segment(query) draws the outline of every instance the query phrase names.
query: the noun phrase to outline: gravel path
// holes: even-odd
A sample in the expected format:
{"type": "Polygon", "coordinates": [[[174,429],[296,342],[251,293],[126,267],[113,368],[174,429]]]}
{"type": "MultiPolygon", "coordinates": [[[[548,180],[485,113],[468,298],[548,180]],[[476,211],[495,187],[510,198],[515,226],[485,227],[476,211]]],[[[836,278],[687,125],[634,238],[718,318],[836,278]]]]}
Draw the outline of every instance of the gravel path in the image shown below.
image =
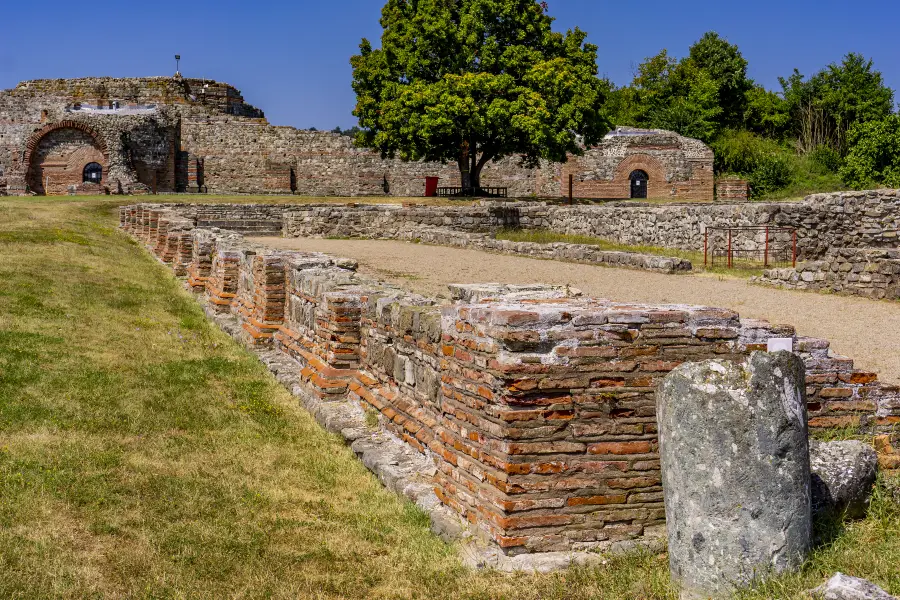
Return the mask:
{"type": "Polygon", "coordinates": [[[859,368],[877,371],[884,382],[900,383],[900,303],[772,289],[749,285],[745,280],[709,275],[670,275],[493,254],[476,251],[392,241],[258,238],[254,240],[278,248],[320,252],[357,259],[360,264],[359,273],[386,280],[423,294],[446,297],[448,283],[543,283],[573,286],[590,295],[617,301],[633,301],[649,303],[686,303],[731,308],[744,316],[795,325],[799,334],[830,339],[834,351],[853,358],[859,368]]]}

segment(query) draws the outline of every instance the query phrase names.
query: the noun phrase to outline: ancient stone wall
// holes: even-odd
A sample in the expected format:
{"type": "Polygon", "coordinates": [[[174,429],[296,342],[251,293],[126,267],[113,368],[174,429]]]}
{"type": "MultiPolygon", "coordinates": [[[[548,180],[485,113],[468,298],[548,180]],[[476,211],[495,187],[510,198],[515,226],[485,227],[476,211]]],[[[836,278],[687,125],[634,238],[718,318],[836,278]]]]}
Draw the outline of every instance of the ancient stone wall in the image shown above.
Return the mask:
{"type": "MultiPolygon", "coordinates": [[[[191,217],[207,207],[172,209],[158,205],[138,205],[121,208],[121,226],[180,274],[213,314],[230,316],[248,345],[275,348],[284,359],[277,368],[294,370],[312,404],[376,410],[382,424],[434,463],[432,483],[436,496],[509,554],[557,550],[612,549],[660,538],[664,517],[655,412],[657,386],[667,373],[682,363],[711,358],[738,361],[773,337],[791,337],[805,365],[810,427],[863,426],[887,431],[900,421],[900,389],[878,383],[876,375],[854,369],[851,359],[830,354],[826,340],[798,337],[791,327],[741,319],[731,310],[677,305],[647,306],[580,297],[562,289],[455,286],[457,303],[445,305],[357,275],[354,262],[315,253],[273,251],[248,242],[238,233],[212,228],[196,228],[191,217]]],[[[390,482],[401,474],[385,467],[380,474],[390,482]]]]}
{"type": "Polygon", "coordinates": [[[530,226],[533,217],[523,217],[508,204],[489,203],[473,209],[468,208],[383,205],[366,205],[354,206],[327,204],[292,205],[240,204],[179,205],[160,205],[191,221],[197,226],[223,228],[249,235],[281,235],[285,226],[289,236],[349,236],[394,239],[460,247],[500,253],[670,273],[691,271],[692,263],[684,259],[634,252],[602,250],[592,245],[563,243],[545,244],[499,240],[489,233],[507,227],[530,226]]]}
{"type": "MultiPolygon", "coordinates": [[[[27,81],[0,93],[0,181],[5,182],[4,191],[15,194],[44,192],[25,176],[32,167],[29,154],[21,152],[34,134],[67,120],[85,122],[108,144],[109,176],[104,187],[112,193],[139,193],[149,190],[233,194],[297,194],[309,196],[423,196],[425,176],[439,176],[443,186],[459,186],[457,165],[384,159],[375,151],[355,147],[349,137],[326,132],[307,131],[270,125],[260,110],[246,103],[238,90],[226,83],[178,77],[124,79],[96,78],[27,81]],[[158,126],[139,121],[138,117],[161,120],[158,126]]],[[[637,135],[613,136],[564,165],[543,162],[537,169],[523,166],[518,156],[487,164],[482,175],[482,186],[508,188],[509,197],[560,197],[568,194],[568,174],[576,175],[575,193],[581,197],[630,198],[630,173],[638,168],[648,172],[650,197],[712,199],[712,152],[700,142],[663,131],[644,131],[637,135]]]]}
{"type": "Polygon", "coordinates": [[[819,291],[826,291],[849,295],[856,295],[870,298],[896,300],[900,299],[900,249],[876,249],[836,248],[831,250],[821,259],[798,264],[796,268],[771,269],[764,272],[762,277],[754,279],[755,283],[788,289],[819,291]]]}
{"type": "MultiPolygon", "coordinates": [[[[897,247],[900,227],[900,193],[896,189],[811,195],[801,202],[751,203],[724,205],[689,204],[681,205],[611,205],[559,208],[550,212],[546,228],[562,233],[594,236],[629,244],[648,245],[702,251],[706,227],[724,227],[769,225],[796,228],[798,237],[798,251],[800,259],[815,258],[823,255],[832,247],[897,247]]],[[[758,240],[756,249],[761,249],[762,240],[758,240]]]]}
{"type": "MultiPolygon", "coordinates": [[[[423,207],[316,205],[300,205],[285,212],[285,236],[332,235],[394,237],[402,230],[420,226],[449,228],[461,231],[495,231],[502,228],[545,229],[560,233],[597,237],[626,244],[643,245],[702,251],[707,227],[766,226],[796,228],[798,257],[802,260],[823,256],[832,248],[897,248],[900,225],[900,193],[896,189],[811,195],[801,202],[720,204],[680,204],[660,205],[621,203],[587,206],[562,206],[537,203],[487,203],[483,206],[431,209],[423,207]]],[[[761,251],[765,244],[764,234],[758,232],[740,239],[742,249],[761,251]]]]}

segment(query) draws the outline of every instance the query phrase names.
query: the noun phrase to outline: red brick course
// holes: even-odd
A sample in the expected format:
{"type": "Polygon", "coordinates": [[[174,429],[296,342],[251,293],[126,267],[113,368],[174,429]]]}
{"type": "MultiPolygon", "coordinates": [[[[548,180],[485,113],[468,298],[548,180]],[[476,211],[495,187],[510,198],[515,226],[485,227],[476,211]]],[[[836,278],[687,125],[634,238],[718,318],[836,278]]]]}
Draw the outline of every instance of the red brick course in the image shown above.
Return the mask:
{"type": "MultiPolygon", "coordinates": [[[[165,210],[139,206],[122,208],[121,225],[157,255],[183,269],[193,290],[201,290],[212,310],[235,315],[251,344],[271,344],[298,361],[307,392],[325,400],[349,401],[377,412],[384,427],[434,460],[433,483],[437,497],[509,553],[597,548],[659,534],[664,517],[655,414],[655,389],[665,374],[683,362],[714,358],[738,361],[773,337],[796,337],[796,349],[806,362],[810,427],[869,426],[891,428],[900,417],[899,390],[879,383],[875,374],[855,370],[851,359],[830,355],[827,341],[794,336],[793,328],[739,318],[733,311],[706,307],[633,305],[594,299],[504,300],[502,289],[491,301],[439,307],[432,301],[356,275],[325,255],[267,251],[249,246],[238,234],[198,229],[186,232],[183,220],[165,210]]],[[[884,450],[886,464],[896,455],[884,450]]]]}

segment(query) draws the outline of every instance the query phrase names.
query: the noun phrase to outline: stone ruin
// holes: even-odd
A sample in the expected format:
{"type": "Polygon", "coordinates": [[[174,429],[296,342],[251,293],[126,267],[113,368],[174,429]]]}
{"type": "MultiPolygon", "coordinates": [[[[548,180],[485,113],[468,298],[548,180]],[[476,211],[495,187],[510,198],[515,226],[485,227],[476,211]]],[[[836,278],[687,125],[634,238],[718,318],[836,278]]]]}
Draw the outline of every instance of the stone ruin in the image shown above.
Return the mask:
{"type": "MultiPolygon", "coordinates": [[[[423,196],[425,176],[439,176],[447,187],[460,185],[457,165],[384,159],[377,152],[355,147],[349,136],[270,125],[262,111],[246,103],[238,90],[225,83],[177,76],[169,78],[92,78],[25,81],[12,90],[0,91],[0,193],[26,194],[187,192],[229,194],[298,194],[310,196],[423,196]],[[85,177],[87,165],[97,165],[100,181],[85,177]]],[[[628,130],[619,128],[597,146],[561,165],[544,161],[538,168],[525,168],[516,156],[486,166],[481,180],[486,187],[506,187],[511,197],[567,197],[572,176],[574,196],[588,198],[623,198],[640,197],[709,200],[714,199],[713,152],[701,142],[663,130],[628,130]]]]}
{"type": "Polygon", "coordinates": [[[583,551],[624,549],[639,544],[659,546],[666,530],[658,436],[657,391],[665,376],[682,364],[710,360],[741,363],[755,350],[765,350],[768,339],[789,337],[803,364],[809,429],[854,426],[879,434],[886,469],[900,466],[890,453],[900,415],[900,390],[853,366],[853,360],[832,353],[826,340],[798,336],[792,327],[742,318],[733,311],[710,307],[616,303],[557,288],[454,285],[454,302],[446,305],[355,274],[353,262],[315,253],[276,251],[248,242],[233,226],[251,232],[284,230],[298,212],[306,229],[333,227],[335,219],[316,221],[315,212],[326,208],[264,205],[137,205],[121,208],[121,226],[182,277],[216,322],[253,349],[328,429],[341,433],[384,482],[428,510],[440,530],[487,540],[495,567],[527,567],[535,553],[560,553],[566,565],[583,551]],[[364,411],[378,415],[383,430],[366,429],[364,411]]]}

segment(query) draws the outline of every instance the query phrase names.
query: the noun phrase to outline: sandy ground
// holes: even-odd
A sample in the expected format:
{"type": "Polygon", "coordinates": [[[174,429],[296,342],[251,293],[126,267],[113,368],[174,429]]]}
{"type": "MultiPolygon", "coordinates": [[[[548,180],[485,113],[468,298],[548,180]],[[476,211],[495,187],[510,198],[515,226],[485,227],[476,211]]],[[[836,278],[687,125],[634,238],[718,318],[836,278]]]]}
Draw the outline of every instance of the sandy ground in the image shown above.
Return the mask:
{"type": "Polygon", "coordinates": [[[745,280],[709,275],[665,275],[647,272],[492,254],[476,251],[392,241],[259,238],[255,240],[277,248],[316,251],[359,260],[361,274],[392,282],[419,293],[446,297],[448,283],[543,283],[573,286],[590,295],[617,301],[633,301],[651,303],[686,303],[731,308],[744,316],[795,325],[799,334],[830,339],[834,351],[854,359],[858,368],[877,371],[884,382],[900,383],[900,303],[811,293],[779,290],[750,285],[745,280]]]}

